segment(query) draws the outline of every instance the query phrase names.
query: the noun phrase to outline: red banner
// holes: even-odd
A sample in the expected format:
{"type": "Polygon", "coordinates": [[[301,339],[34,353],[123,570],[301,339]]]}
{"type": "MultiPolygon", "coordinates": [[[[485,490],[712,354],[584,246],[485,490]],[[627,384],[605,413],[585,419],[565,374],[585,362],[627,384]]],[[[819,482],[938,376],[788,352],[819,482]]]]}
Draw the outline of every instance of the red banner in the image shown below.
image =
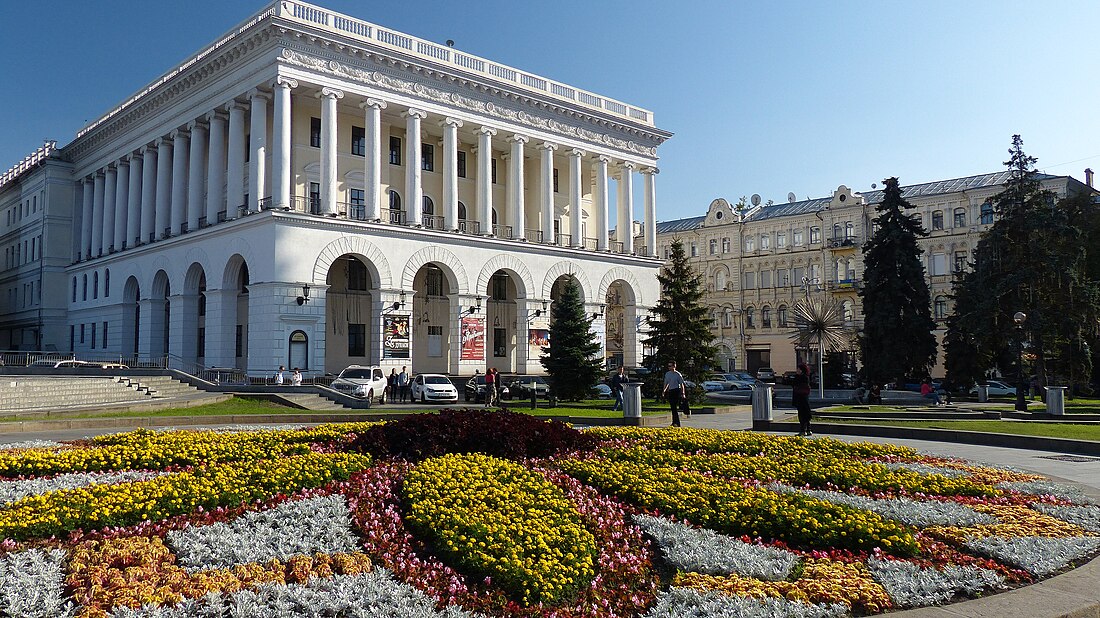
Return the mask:
{"type": "Polygon", "coordinates": [[[461,360],[484,360],[485,356],[485,324],[482,319],[474,317],[463,317],[461,320],[461,360]]]}

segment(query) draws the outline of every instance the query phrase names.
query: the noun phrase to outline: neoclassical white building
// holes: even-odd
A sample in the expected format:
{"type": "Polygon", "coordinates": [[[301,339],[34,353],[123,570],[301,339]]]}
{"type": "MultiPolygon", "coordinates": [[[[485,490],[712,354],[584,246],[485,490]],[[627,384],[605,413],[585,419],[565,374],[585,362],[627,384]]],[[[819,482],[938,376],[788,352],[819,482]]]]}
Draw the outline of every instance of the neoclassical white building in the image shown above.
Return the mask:
{"type": "MultiPolygon", "coordinates": [[[[415,371],[471,374],[488,366],[508,371],[541,373],[536,344],[545,336],[550,307],[567,277],[578,282],[610,364],[638,365],[641,359],[638,327],[660,293],[657,281],[655,186],[657,147],[671,136],[643,109],[312,5],[282,0],[267,7],[81,130],[74,141],[0,182],[0,210],[20,205],[45,172],[69,178],[53,211],[69,228],[43,241],[48,250],[65,246],[62,303],[35,325],[33,345],[93,356],[116,355],[268,373],[280,365],[329,374],[351,364],[410,365],[415,371]],[[633,234],[635,213],[641,212],[641,236],[633,234]]],[[[0,327],[10,348],[32,345],[7,306],[0,327]]],[[[34,277],[34,269],[19,267],[11,277],[34,277]]],[[[22,238],[21,221],[5,233],[22,238]]]]}

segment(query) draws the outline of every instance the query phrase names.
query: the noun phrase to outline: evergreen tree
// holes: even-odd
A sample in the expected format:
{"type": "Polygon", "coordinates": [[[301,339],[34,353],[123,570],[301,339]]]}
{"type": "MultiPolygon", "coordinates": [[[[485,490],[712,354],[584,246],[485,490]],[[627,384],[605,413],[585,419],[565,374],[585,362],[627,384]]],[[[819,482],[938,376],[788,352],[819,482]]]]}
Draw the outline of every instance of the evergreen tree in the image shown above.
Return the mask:
{"type": "Polygon", "coordinates": [[[549,346],[543,348],[544,354],[540,360],[548,375],[547,379],[552,393],[561,400],[579,400],[588,398],[601,376],[604,362],[598,357],[600,346],[591,330],[592,320],[587,314],[576,281],[570,277],[563,287],[561,295],[553,305],[552,320],[549,331],[549,346]]]}
{"type": "Polygon", "coordinates": [[[662,375],[669,362],[676,362],[678,369],[687,379],[700,383],[705,379],[705,375],[717,366],[717,348],[711,331],[707,308],[701,303],[705,289],[702,276],[694,272],[689,264],[681,241],[677,239],[672,243],[669,264],[657,275],[663,293],[648,320],[649,334],[643,343],[653,351],[642,363],[656,375],[662,375]]]}
{"type": "Polygon", "coordinates": [[[897,178],[885,179],[884,199],[877,207],[877,230],[863,249],[865,268],[863,288],[860,292],[864,310],[864,331],[860,341],[861,353],[867,378],[873,383],[882,384],[892,381],[904,383],[907,379],[923,377],[934,362],[937,348],[931,311],[930,293],[921,259],[922,250],[917,244],[917,237],[928,235],[918,220],[904,211],[912,206],[903,199],[897,178]]]}
{"type": "Polygon", "coordinates": [[[978,381],[989,367],[998,366],[1006,375],[1026,377],[1034,372],[1044,386],[1051,378],[1062,383],[1088,378],[1092,368],[1089,340],[1096,339],[1099,296],[1097,258],[1088,254],[1096,239],[1095,206],[1088,194],[1070,195],[1059,201],[1052,192],[1042,189],[1038,172],[1034,168],[1037,159],[1024,153],[1020,136],[1015,134],[1009,153],[1009,178],[1003,191],[992,199],[997,220],[979,241],[973,270],[957,278],[954,285],[955,315],[948,323],[946,366],[954,382],[978,381]],[[1028,315],[1022,327],[1016,325],[1012,316],[1018,311],[1028,315]],[[1017,365],[1022,345],[1025,367],[1017,365]]]}

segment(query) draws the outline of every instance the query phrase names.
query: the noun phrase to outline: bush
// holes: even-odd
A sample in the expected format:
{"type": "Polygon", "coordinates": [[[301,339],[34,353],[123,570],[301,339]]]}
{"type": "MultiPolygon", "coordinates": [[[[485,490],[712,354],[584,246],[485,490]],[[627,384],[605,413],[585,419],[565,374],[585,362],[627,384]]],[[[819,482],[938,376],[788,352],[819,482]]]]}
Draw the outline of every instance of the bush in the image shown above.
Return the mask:
{"type": "Polygon", "coordinates": [[[505,459],[516,460],[531,457],[549,457],[562,451],[587,450],[594,447],[596,439],[580,432],[559,421],[547,421],[523,414],[500,410],[467,410],[444,410],[437,414],[419,414],[368,429],[352,442],[351,449],[370,454],[380,458],[396,457],[415,462],[452,453],[481,453],[505,459]]]}

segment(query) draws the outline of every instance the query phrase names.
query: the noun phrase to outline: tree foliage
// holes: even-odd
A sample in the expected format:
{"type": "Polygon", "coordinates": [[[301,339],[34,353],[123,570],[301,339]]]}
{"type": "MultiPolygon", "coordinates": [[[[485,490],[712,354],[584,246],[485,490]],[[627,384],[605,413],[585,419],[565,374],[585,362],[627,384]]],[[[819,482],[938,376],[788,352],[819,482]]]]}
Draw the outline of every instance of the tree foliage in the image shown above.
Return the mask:
{"type": "Polygon", "coordinates": [[[578,285],[573,278],[568,278],[559,297],[552,307],[552,320],[549,331],[549,346],[544,348],[540,361],[546,371],[551,391],[558,399],[577,400],[587,398],[601,377],[604,365],[598,354],[601,348],[592,331],[592,319],[587,315],[578,285]]]}
{"type": "Polygon", "coordinates": [[[649,333],[644,342],[652,351],[642,363],[654,373],[662,373],[669,362],[676,362],[679,369],[687,379],[701,383],[707,373],[717,366],[717,348],[711,331],[707,308],[702,304],[705,288],[702,276],[694,272],[689,264],[681,241],[677,239],[672,243],[669,264],[657,275],[663,292],[648,321],[649,333]]]}
{"type": "Polygon", "coordinates": [[[893,380],[903,382],[910,378],[924,377],[935,360],[937,346],[934,332],[935,324],[932,318],[930,293],[921,259],[922,250],[917,243],[917,238],[928,235],[918,220],[905,212],[912,206],[902,198],[898,178],[885,179],[884,200],[876,206],[876,231],[863,249],[865,267],[863,288],[860,292],[864,311],[864,330],[860,340],[860,348],[866,374],[871,383],[883,384],[893,380]]]}
{"type": "Polygon", "coordinates": [[[951,381],[963,384],[982,379],[987,369],[996,366],[1009,375],[1018,375],[1017,356],[1021,345],[1025,362],[1021,375],[1037,374],[1041,383],[1087,381],[1092,371],[1090,343],[1096,341],[1100,294],[1100,260],[1093,250],[1098,239],[1097,208],[1089,192],[1073,192],[1059,200],[1052,192],[1042,189],[1040,177],[1034,166],[1038,159],[1025,154],[1020,136],[1015,134],[1006,163],[1010,175],[1003,191],[992,199],[997,220],[978,242],[973,269],[957,277],[954,284],[955,315],[948,322],[946,367],[951,381]],[[1017,327],[1012,317],[1019,311],[1028,316],[1022,327],[1017,327]]]}

